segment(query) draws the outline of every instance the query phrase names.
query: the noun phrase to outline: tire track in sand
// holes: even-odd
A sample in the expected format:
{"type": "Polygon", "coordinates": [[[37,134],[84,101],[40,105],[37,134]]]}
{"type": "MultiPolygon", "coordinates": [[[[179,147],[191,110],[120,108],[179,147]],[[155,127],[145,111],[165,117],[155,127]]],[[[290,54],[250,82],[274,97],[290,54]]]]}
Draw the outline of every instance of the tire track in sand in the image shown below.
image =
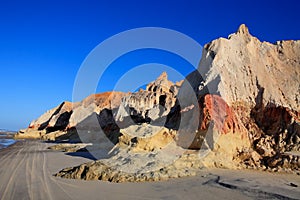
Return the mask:
{"type": "MultiPolygon", "coordinates": [[[[5,172],[1,178],[1,182],[6,183],[6,187],[5,184],[1,184],[2,186],[1,190],[0,190],[2,194],[2,199],[11,199],[13,198],[15,193],[16,193],[14,185],[16,184],[18,177],[17,178],[18,171],[22,164],[23,166],[25,161],[26,157],[25,155],[20,155],[24,153],[25,149],[23,144],[17,152],[16,155],[12,155],[15,153],[11,153],[9,157],[13,158],[12,159],[12,160],[9,164],[9,165],[6,164],[7,169],[13,169],[11,173],[5,172]],[[3,191],[3,186],[5,186],[5,188],[3,191]]],[[[5,163],[2,162],[2,160],[1,160],[1,164],[5,165],[5,163]]]]}

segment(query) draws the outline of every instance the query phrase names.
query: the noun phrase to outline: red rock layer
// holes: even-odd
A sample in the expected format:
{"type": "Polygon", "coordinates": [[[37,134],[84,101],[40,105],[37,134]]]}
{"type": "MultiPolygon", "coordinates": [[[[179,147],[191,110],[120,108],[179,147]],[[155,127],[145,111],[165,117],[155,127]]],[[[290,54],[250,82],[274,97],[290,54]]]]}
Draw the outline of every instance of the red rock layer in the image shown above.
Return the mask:
{"type": "Polygon", "coordinates": [[[214,124],[214,130],[216,130],[220,132],[218,133],[224,134],[231,133],[229,132],[236,133],[245,133],[245,129],[241,124],[236,115],[234,111],[220,96],[208,94],[203,97],[202,96],[199,100],[200,114],[200,124],[199,129],[202,130],[207,130],[211,122],[212,123],[214,124]]]}

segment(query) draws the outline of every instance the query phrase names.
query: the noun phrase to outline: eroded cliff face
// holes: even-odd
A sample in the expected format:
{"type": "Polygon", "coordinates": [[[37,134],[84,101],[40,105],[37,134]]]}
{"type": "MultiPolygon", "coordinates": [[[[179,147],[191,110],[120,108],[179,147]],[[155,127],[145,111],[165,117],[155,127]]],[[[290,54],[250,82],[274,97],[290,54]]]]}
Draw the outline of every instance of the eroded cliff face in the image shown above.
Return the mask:
{"type": "MultiPolygon", "coordinates": [[[[107,92],[99,94],[95,94],[91,95],[80,102],[73,103],[69,102],[64,102],[60,105],[48,111],[37,119],[31,122],[28,128],[24,130],[20,130],[16,137],[19,138],[41,138],[47,140],[53,140],[66,139],[72,135],[76,134],[76,129],[81,132],[88,131],[104,131],[104,133],[115,141],[121,135],[116,133],[122,128],[125,128],[132,125],[143,123],[155,123],[162,126],[164,125],[164,121],[160,119],[166,116],[174,105],[176,100],[176,97],[180,84],[175,84],[168,80],[166,72],[164,72],[154,81],[148,84],[145,90],[141,90],[135,93],[111,92],[107,92]]],[[[77,135],[77,140],[79,139],[77,135]]]]}
{"type": "Polygon", "coordinates": [[[241,25],[236,33],[229,35],[228,39],[220,38],[205,45],[198,69],[187,76],[185,80],[175,84],[168,80],[166,72],[149,84],[146,88],[135,93],[108,92],[91,96],[78,103],[64,102],[59,106],[47,112],[38,119],[32,122],[26,130],[20,132],[16,137],[30,137],[55,140],[62,139],[74,139],[77,132],[82,132],[84,137],[98,144],[89,151],[99,151],[107,159],[63,170],[56,175],[63,177],[74,178],[107,180],[116,182],[129,181],[162,180],[167,178],[194,175],[203,167],[250,168],[279,171],[299,172],[300,162],[299,155],[300,143],[300,41],[281,41],[274,44],[259,41],[256,37],[252,36],[245,25],[241,25]],[[99,132],[103,132],[103,137],[98,137],[99,132]],[[108,155],[113,147],[112,154],[108,155]]]}
{"type": "Polygon", "coordinates": [[[104,109],[110,110],[114,109],[120,105],[122,98],[127,94],[120,92],[106,92],[104,93],[91,95],[82,101],[74,103],[68,102],[64,102],[58,106],[48,111],[37,119],[31,122],[27,129],[21,130],[16,134],[15,138],[37,138],[47,140],[63,140],[72,138],[77,141],[81,141],[80,140],[74,127],[82,128],[91,129],[100,127],[97,120],[97,125],[94,120],[90,124],[88,119],[92,116],[98,116],[104,109]]]}
{"type": "MultiPolygon", "coordinates": [[[[298,153],[285,152],[293,150],[299,151],[299,139],[300,135],[299,128],[300,123],[299,119],[300,103],[299,99],[300,95],[300,41],[280,41],[273,44],[266,42],[262,42],[250,34],[248,29],[245,25],[241,25],[236,33],[230,35],[228,39],[222,38],[213,41],[205,46],[198,70],[202,76],[204,81],[198,84],[200,99],[207,92],[217,95],[226,102],[231,109],[225,112],[230,116],[233,112],[237,117],[237,124],[241,129],[237,132],[246,132],[251,145],[243,150],[239,149],[235,159],[241,158],[241,163],[247,167],[262,168],[269,168],[276,171],[289,166],[293,169],[299,169],[300,162],[298,153]]],[[[227,132],[234,131],[234,126],[227,126],[227,132]]]]}
{"type": "MultiPolygon", "coordinates": [[[[175,84],[168,80],[166,72],[163,72],[156,80],[152,82],[147,85],[146,90],[141,90],[135,93],[131,93],[131,94],[123,98],[117,113],[116,116],[116,120],[122,122],[124,121],[126,117],[130,116],[134,116],[133,118],[134,122],[139,123],[148,122],[146,123],[153,122],[167,115],[170,111],[170,110],[174,105],[176,101],[176,97],[180,85],[175,84]]],[[[159,124],[162,126],[165,124],[159,124]]]]}
{"type": "Polygon", "coordinates": [[[237,32],[229,36],[228,39],[222,38],[215,40],[210,43],[205,45],[202,58],[198,69],[205,81],[202,85],[208,87],[210,93],[217,93],[230,105],[241,101],[248,104],[252,107],[260,103],[264,105],[271,103],[275,105],[286,107],[298,111],[300,108],[300,87],[299,83],[300,69],[300,55],[299,51],[300,47],[300,41],[280,41],[275,44],[260,41],[249,33],[248,29],[245,25],[241,25],[237,32]]]}

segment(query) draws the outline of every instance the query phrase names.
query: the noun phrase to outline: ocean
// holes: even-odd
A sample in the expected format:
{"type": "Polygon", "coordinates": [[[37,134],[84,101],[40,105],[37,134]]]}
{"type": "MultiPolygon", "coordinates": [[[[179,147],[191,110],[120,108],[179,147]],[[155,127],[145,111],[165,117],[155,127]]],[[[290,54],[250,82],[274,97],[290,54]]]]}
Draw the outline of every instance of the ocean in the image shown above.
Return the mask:
{"type": "Polygon", "coordinates": [[[3,132],[0,132],[0,149],[6,148],[11,145],[15,143],[17,141],[13,139],[12,134],[11,132],[7,133],[3,132]]]}

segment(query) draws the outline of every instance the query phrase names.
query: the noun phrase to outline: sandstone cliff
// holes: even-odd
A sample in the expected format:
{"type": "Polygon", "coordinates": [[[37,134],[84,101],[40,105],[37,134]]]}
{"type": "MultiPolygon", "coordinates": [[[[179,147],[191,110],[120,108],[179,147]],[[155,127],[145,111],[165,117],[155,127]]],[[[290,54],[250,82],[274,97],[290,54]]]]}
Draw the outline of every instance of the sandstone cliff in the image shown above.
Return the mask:
{"type": "Polygon", "coordinates": [[[164,72],[154,81],[148,84],[145,90],[141,90],[135,93],[111,92],[107,92],[99,94],[95,94],[91,95],[80,102],[73,103],[69,102],[64,102],[58,106],[48,111],[37,119],[31,122],[27,129],[21,130],[16,134],[15,138],[39,138],[47,140],[54,140],[65,139],[78,132],[74,129],[81,130],[103,130],[107,135],[114,131],[113,129],[125,128],[136,123],[159,123],[159,119],[166,116],[174,105],[176,100],[176,96],[179,86],[173,83],[167,79],[167,74],[164,72]]]}
{"type": "Polygon", "coordinates": [[[130,181],[160,180],[172,177],[188,176],[196,174],[198,170],[204,167],[249,168],[277,171],[299,172],[300,161],[299,156],[300,142],[300,41],[280,41],[273,44],[261,41],[250,34],[248,29],[245,25],[241,25],[236,33],[230,35],[226,38],[220,38],[205,45],[203,50],[199,68],[187,76],[185,80],[179,84],[174,84],[167,79],[167,74],[163,73],[158,79],[148,84],[147,89],[134,93],[125,93],[113,92],[93,95],[79,103],[73,103],[66,102],[46,113],[31,123],[27,130],[21,131],[16,137],[31,137],[54,140],[76,138],[73,134],[81,132],[80,139],[87,138],[97,144],[89,150],[94,155],[101,155],[98,161],[62,170],[57,176],[69,178],[98,179],[118,182],[130,181]],[[103,132],[105,137],[98,137],[99,132],[103,132]],[[105,145],[110,141],[111,145],[105,145]],[[100,158],[110,158],[104,160],[100,158]]]}
{"type": "MultiPolygon", "coordinates": [[[[239,126],[244,127],[250,140],[251,144],[250,148],[239,153],[245,157],[241,158],[244,164],[250,167],[261,168],[270,168],[277,171],[280,167],[296,169],[299,169],[300,160],[297,153],[295,154],[285,152],[294,150],[299,151],[300,125],[299,113],[300,109],[300,41],[280,41],[273,44],[266,42],[262,42],[250,34],[248,29],[245,25],[241,25],[236,33],[230,35],[228,39],[222,38],[213,41],[205,46],[198,70],[203,76],[204,82],[197,86],[208,89],[210,93],[219,95],[235,112],[240,121],[239,126]]],[[[199,88],[199,96],[203,92],[199,88]]]]}

